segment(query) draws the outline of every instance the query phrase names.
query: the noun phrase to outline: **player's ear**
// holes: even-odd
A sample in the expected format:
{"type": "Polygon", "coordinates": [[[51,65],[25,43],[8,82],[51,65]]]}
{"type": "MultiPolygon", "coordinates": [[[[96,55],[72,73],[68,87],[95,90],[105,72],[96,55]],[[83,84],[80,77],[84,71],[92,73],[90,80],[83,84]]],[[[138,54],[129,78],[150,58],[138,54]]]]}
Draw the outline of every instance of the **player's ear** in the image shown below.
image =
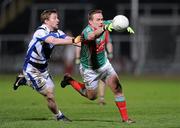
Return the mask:
{"type": "Polygon", "coordinates": [[[46,25],[48,23],[48,19],[45,19],[44,22],[46,25]]]}
{"type": "Polygon", "coordinates": [[[91,26],[92,24],[92,20],[90,20],[88,21],[91,26]]]}

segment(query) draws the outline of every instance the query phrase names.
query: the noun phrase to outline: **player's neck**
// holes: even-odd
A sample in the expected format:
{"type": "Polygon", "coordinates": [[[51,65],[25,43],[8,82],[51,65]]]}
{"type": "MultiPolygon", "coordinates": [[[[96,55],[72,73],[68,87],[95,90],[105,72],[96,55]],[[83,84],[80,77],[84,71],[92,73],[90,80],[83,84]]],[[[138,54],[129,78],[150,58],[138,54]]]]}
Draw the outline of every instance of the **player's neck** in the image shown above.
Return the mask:
{"type": "Polygon", "coordinates": [[[47,24],[45,24],[49,30],[50,31],[55,31],[55,29],[49,25],[47,24]]]}

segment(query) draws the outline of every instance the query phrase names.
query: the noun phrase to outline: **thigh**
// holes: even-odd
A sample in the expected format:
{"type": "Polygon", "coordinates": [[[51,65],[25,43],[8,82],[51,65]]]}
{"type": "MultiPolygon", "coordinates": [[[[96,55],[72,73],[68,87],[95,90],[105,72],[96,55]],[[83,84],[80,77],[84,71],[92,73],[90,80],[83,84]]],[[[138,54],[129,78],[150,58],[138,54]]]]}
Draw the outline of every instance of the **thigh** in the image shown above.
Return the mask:
{"type": "Polygon", "coordinates": [[[100,79],[105,83],[107,78],[110,76],[114,75],[117,76],[117,74],[112,66],[109,62],[108,60],[105,65],[99,69],[98,70],[99,74],[100,72],[100,79]]]}
{"type": "Polygon", "coordinates": [[[97,70],[101,73],[101,80],[106,83],[106,85],[110,86],[110,87],[113,92],[113,93],[118,94],[116,93],[120,93],[122,92],[122,88],[119,82],[118,76],[111,64],[109,62],[108,60],[107,63],[101,68],[97,70]]]}
{"type": "Polygon", "coordinates": [[[42,73],[37,69],[31,66],[28,66],[27,70],[25,71],[23,71],[23,72],[28,83],[29,84],[35,89],[39,92],[42,93],[44,93],[48,91],[53,91],[54,85],[52,81],[50,76],[49,75],[48,71],[46,71],[42,73]]]}
{"type": "Polygon", "coordinates": [[[39,90],[40,93],[46,95],[46,94],[50,94],[54,95],[54,84],[50,76],[48,76],[46,80],[46,82],[44,86],[41,90],[39,90]]]}
{"type": "Polygon", "coordinates": [[[96,90],[98,86],[98,83],[100,74],[95,71],[91,69],[83,69],[82,65],[80,65],[80,72],[82,79],[83,77],[83,82],[85,83],[86,89],[91,90],[96,90]]]}

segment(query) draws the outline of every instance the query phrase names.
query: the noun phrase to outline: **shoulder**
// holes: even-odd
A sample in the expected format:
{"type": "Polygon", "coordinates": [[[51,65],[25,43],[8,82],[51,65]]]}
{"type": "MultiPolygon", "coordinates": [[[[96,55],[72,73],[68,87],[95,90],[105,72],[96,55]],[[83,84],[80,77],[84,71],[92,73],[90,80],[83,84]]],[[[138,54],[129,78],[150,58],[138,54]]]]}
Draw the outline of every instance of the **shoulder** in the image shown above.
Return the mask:
{"type": "Polygon", "coordinates": [[[39,37],[45,36],[49,34],[49,29],[44,25],[42,25],[38,27],[34,33],[34,36],[39,37]]]}
{"type": "Polygon", "coordinates": [[[58,29],[57,31],[59,34],[59,38],[65,38],[67,36],[63,31],[58,29]]]}
{"type": "Polygon", "coordinates": [[[112,22],[112,20],[106,20],[102,22],[106,25],[107,24],[113,23],[112,22]]]}
{"type": "Polygon", "coordinates": [[[50,31],[47,26],[43,24],[44,25],[39,26],[36,30],[36,31],[40,32],[44,31],[49,33],[50,31]]]}
{"type": "Polygon", "coordinates": [[[83,29],[83,33],[88,33],[94,30],[88,25],[83,29]]]}
{"type": "Polygon", "coordinates": [[[59,38],[63,38],[63,39],[67,37],[67,36],[62,30],[58,29],[56,35],[57,33],[56,37],[59,38]]]}
{"type": "Polygon", "coordinates": [[[58,29],[57,31],[60,35],[64,35],[65,34],[62,30],[58,29]]]}

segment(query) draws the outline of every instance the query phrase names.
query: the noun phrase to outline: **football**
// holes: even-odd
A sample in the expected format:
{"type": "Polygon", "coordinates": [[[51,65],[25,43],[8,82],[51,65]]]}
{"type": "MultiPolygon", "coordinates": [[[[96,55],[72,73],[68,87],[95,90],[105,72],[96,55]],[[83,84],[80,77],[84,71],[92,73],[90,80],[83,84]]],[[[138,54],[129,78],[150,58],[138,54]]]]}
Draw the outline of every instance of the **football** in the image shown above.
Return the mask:
{"type": "Polygon", "coordinates": [[[125,29],[129,26],[129,21],[127,17],[123,15],[118,15],[114,17],[112,21],[112,26],[114,30],[120,32],[118,31],[123,31],[125,29]]]}

